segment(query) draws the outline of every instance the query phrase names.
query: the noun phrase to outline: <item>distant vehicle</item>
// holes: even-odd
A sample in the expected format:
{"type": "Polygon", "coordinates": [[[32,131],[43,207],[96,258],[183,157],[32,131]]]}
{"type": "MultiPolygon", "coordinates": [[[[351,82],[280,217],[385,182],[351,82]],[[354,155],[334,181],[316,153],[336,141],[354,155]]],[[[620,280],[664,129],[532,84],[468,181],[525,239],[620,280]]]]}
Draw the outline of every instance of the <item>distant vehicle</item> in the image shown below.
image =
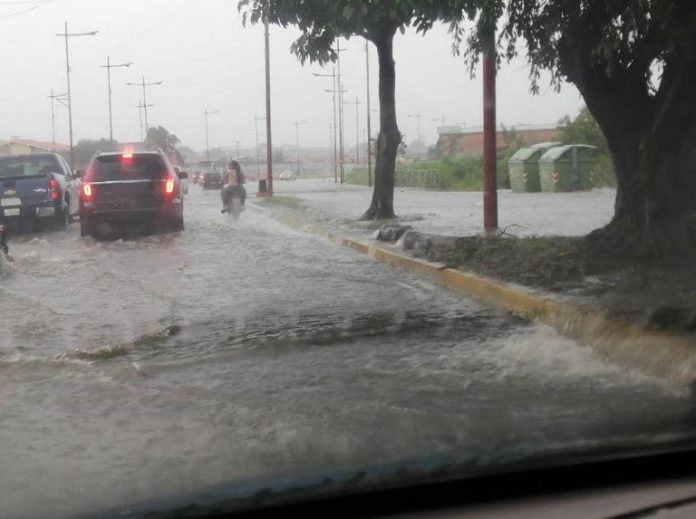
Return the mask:
{"type": "Polygon", "coordinates": [[[0,224],[4,224],[8,233],[39,230],[47,227],[60,228],[67,228],[69,224],[78,213],[78,182],[64,158],[57,153],[42,153],[0,157],[0,224]]]}
{"type": "Polygon", "coordinates": [[[82,236],[90,235],[95,236],[113,231],[116,226],[125,225],[145,225],[155,232],[169,232],[184,230],[183,206],[184,204],[181,181],[189,176],[181,170],[178,174],[165,155],[160,152],[142,152],[104,153],[96,155],[92,160],[86,172],[81,172],[82,182],[80,193],[80,220],[82,236]]]}
{"type": "Polygon", "coordinates": [[[281,180],[289,181],[293,180],[292,181],[296,180],[296,176],[294,172],[289,170],[287,170],[280,173],[279,178],[281,180]]]}
{"type": "Polygon", "coordinates": [[[221,173],[214,171],[207,171],[203,172],[201,178],[199,182],[203,189],[220,189],[223,187],[224,183],[221,173]]]}
{"type": "Polygon", "coordinates": [[[197,164],[202,168],[199,176],[198,183],[203,189],[220,189],[224,186],[223,169],[218,162],[214,161],[201,161],[197,164]]]}

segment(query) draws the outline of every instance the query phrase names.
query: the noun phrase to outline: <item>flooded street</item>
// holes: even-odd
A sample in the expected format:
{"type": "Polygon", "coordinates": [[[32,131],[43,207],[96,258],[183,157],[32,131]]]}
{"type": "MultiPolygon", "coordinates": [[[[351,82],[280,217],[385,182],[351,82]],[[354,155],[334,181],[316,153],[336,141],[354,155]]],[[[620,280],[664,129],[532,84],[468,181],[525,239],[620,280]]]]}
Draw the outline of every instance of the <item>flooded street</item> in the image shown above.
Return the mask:
{"type": "Polygon", "coordinates": [[[12,270],[0,280],[0,459],[5,470],[0,474],[0,517],[66,516],[95,512],[154,497],[193,492],[208,486],[292,473],[394,462],[405,458],[458,452],[490,460],[553,448],[680,433],[691,430],[691,402],[688,395],[649,378],[606,363],[592,352],[547,330],[454,296],[434,285],[314,237],[292,231],[250,206],[238,221],[220,214],[218,193],[192,187],[185,206],[186,229],[183,233],[107,243],[80,237],[78,224],[66,231],[11,240],[12,270]]]}

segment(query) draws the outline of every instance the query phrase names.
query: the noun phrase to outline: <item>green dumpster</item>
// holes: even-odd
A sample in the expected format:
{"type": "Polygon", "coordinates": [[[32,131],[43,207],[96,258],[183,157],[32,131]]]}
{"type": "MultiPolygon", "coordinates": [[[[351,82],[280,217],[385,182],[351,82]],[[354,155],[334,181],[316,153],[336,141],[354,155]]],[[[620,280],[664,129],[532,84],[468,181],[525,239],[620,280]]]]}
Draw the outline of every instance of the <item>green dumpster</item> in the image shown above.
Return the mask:
{"type": "Polygon", "coordinates": [[[545,152],[539,160],[539,170],[541,187],[542,191],[555,192],[562,192],[591,189],[594,185],[594,179],[593,170],[595,162],[596,147],[587,145],[571,144],[552,148],[545,152]]]}
{"type": "Polygon", "coordinates": [[[549,149],[560,145],[560,142],[545,142],[532,145],[532,146],[520,149],[509,159],[508,164],[509,174],[511,187],[513,192],[537,192],[541,190],[539,174],[539,167],[538,162],[540,157],[549,149]]]}

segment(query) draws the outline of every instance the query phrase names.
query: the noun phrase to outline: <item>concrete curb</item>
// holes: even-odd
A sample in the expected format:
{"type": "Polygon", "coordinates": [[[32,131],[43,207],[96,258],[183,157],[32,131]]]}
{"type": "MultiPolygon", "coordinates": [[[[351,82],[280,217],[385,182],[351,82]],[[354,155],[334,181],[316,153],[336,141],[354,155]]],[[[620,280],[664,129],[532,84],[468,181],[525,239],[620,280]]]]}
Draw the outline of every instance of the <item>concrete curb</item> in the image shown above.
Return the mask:
{"type": "Polygon", "coordinates": [[[662,332],[647,331],[635,323],[609,316],[604,312],[577,304],[561,301],[547,294],[539,293],[528,288],[484,277],[471,273],[450,268],[414,257],[373,242],[346,236],[305,220],[299,216],[286,213],[295,209],[284,209],[284,214],[280,218],[277,211],[270,211],[273,218],[295,229],[323,237],[380,261],[427,278],[451,291],[508,311],[515,315],[550,325],[563,335],[592,347],[612,362],[658,377],[680,386],[690,385],[696,378],[696,343],[692,340],[662,332]]]}

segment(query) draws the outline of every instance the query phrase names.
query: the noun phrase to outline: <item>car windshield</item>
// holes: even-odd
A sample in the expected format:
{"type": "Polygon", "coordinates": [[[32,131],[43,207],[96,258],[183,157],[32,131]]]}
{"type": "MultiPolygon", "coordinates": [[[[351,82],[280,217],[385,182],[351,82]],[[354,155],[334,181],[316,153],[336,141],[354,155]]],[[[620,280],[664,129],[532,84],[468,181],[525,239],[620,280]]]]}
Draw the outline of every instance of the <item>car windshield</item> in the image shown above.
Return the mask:
{"type": "MultiPolygon", "coordinates": [[[[0,517],[107,517],[175,511],[195,515],[200,503],[222,503],[237,511],[451,481],[477,481],[514,472],[534,479],[536,470],[694,449],[696,439],[696,0],[515,0],[214,0],[0,0],[0,46],[4,54],[0,87],[0,470],[0,517]]],[[[605,516],[634,517],[612,509],[605,516]]]]}
{"type": "Polygon", "coordinates": [[[51,172],[60,172],[61,170],[55,157],[25,157],[19,156],[17,157],[0,157],[0,177],[23,177],[39,175],[44,175],[51,172]]]}

